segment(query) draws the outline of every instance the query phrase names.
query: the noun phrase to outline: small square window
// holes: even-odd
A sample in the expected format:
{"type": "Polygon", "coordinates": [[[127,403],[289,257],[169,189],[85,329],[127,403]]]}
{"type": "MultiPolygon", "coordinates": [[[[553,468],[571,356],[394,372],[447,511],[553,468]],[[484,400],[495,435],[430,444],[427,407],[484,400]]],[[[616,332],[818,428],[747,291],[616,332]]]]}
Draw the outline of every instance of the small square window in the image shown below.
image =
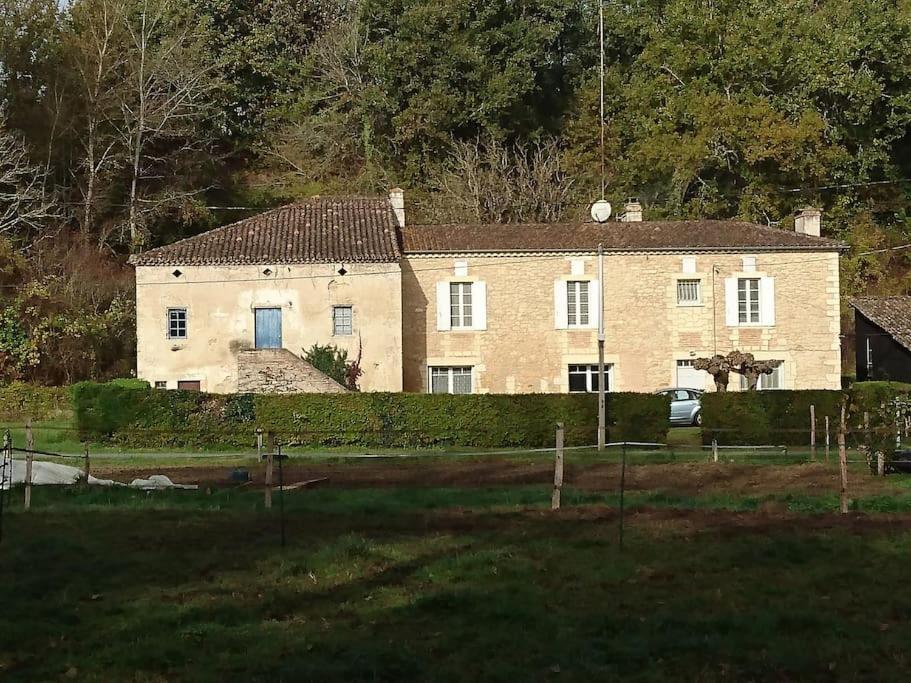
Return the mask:
{"type": "Polygon", "coordinates": [[[187,339],[187,309],[183,308],[172,308],[168,310],[168,339],[187,339]]]}
{"type": "Polygon", "coordinates": [[[352,306],[333,306],[333,336],[349,336],[353,334],[353,313],[352,306]]]}
{"type": "Polygon", "coordinates": [[[700,280],[696,279],[681,279],[677,281],[677,299],[678,305],[697,305],[701,302],[700,291],[700,280]]]}
{"type": "Polygon", "coordinates": [[[154,386],[155,390],[156,389],[162,390],[167,389],[167,382],[165,381],[155,381],[154,386]]]}

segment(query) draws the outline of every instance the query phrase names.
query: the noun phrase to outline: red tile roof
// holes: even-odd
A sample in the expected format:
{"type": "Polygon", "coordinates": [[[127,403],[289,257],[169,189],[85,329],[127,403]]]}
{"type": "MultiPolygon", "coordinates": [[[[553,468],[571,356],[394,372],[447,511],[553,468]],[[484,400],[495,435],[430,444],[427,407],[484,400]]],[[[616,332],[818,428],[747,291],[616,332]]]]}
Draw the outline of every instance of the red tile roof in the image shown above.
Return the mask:
{"type": "Polygon", "coordinates": [[[135,265],[221,265],[364,262],[397,262],[401,256],[398,239],[396,218],[387,198],[359,197],[314,198],[279,208],[155,249],[135,255],[129,260],[135,265]]]}
{"type": "Polygon", "coordinates": [[[738,221],[700,220],[696,221],[660,221],[560,224],[496,224],[480,225],[460,224],[425,226],[407,226],[402,230],[404,254],[488,252],[595,251],[600,243],[606,251],[836,251],[843,250],[844,246],[835,240],[808,236],[791,231],[738,221]]]}
{"type": "Polygon", "coordinates": [[[845,247],[836,241],[745,222],[712,220],[547,224],[478,224],[416,225],[399,229],[392,207],[386,197],[348,197],[340,198],[314,198],[285,206],[131,257],[131,264],[145,266],[372,262],[393,263],[404,254],[595,251],[600,243],[607,252],[630,251],[839,251],[845,247]]]}

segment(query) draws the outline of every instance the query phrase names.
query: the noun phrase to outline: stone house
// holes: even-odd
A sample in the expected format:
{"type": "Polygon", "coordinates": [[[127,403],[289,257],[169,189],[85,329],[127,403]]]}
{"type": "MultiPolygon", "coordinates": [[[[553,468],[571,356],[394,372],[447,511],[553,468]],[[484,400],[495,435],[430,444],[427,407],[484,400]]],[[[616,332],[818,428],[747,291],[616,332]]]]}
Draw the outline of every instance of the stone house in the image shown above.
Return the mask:
{"type": "Polygon", "coordinates": [[[607,390],[648,391],[670,386],[712,389],[709,376],[692,368],[694,358],[738,349],[761,358],[785,361],[774,375],[765,377],[761,388],[839,388],[840,377],[839,243],[820,237],[820,212],[807,209],[798,216],[794,232],[738,221],[643,221],[639,203],[628,204],[621,220],[602,223],[531,225],[407,225],[402,191],[394,190],[388,198],[313,198],[132,257],[137,279],[138,375],[163,388],[195,388],[213,392],[338,390],[300,360],[302,351],[313,344],[335,344],[362,358],[362,391],[505,393],[596,391],[598,309],[605,315],[607,390]],[[604,282],[598,280],[598,245],[603,248],[604,282]]]}

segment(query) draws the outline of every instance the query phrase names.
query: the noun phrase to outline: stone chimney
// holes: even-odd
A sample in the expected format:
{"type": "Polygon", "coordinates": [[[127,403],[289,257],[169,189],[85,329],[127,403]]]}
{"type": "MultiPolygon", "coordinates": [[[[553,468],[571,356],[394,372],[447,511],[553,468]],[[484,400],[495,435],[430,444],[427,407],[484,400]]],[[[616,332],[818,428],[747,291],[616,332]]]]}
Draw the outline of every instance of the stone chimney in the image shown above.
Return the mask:
{"type": "Polygon", "coordinates": [[[820,209],[808,207],[801,210],[797,215],[795,219],[795,230],[797,233],[817,237],[821,237],[821,217],[822,213],[820,209]]]}
{"type": "Polygon", "coordinates": [[[642,206],[638,198],[632,197],[627,199],[625,204],[623,213],[619,217],[621,222],[641,222],[643,218],[642,206]]]}
{"type": "Polygon", "coordinates": [[[399,227],[404,228],[405,224],[404,191],[400,188],[392,188],[389,193],[389,200],[396,217],[399,227]]]}

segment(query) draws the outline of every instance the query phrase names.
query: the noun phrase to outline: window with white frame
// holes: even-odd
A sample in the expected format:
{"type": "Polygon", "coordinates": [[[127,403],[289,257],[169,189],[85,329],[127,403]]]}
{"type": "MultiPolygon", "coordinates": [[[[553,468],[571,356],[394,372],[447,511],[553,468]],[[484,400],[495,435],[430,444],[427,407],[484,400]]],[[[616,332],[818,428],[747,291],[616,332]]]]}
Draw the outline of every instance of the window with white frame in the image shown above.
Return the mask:
{"type": "Polygon", "coordinates": [[[352,306],[348,305],[333,306],[333,336],[349,336],[353,334],[353,313],[352,306]]]}
{"type": "MultiPolygon", "coordinates": [[[[598,378],[598,364],[574,364],[568,366],[568,381],[569,391],[574,393],[578,392],[580,393],[585,392],[590,393],[598,391],[599,387],[598,378]]],[[[612,376],[613,364],[605,364],[604,378],[605,380],[605,392],[611,391],[612,385],[612,376]]]]}
{"type": "Polygon", "coordinates": [[[471,329],[473,325],[472,283],[468,282],[453,282],[449,284],[450,294],[450,320],[451,328],[456,329],[471,329]]]}
{"type": "Polygon", "coordinates": [[[167,335],[169,339],[187,339],[187,309],[183,308],[170,308],[168,311],[168,320],[167,335]]]}
{"type": "Polygon", "coordinates": [[[874,364],[873,359],[873,350],[870,338],[866,338],[865,342],[866,346],[866,367],[868,372],[872,372],[874,364]]]}
{"type": "Polygon", "coordinates": [[[694,305],[701,303],[700,279],[679,279],[677,282],[677,301],[679,306],[694,305]]]}
{"type": "Polygon", "coordinates": [[[737,282],[738,322],[742,324],[756,324],[760,323],[760,282],[759,278],[740,278],[737,282]]]}
{"type": "Polygon", "coordinates": [[[469,365],[459,367],[429,367],[429,389],[431,393],[440,394],[472,394],[472,369],[469,365]]]}
{"type": "MultiPolygon", "coordinates": [[[[775,390],[784,388],[784,365],[782,364],[775,368],[771,374],[760,374],[757,386],[757,390],[775,390]]],[[[748,382],[747,377],[740,375],[740,386],[741,390],[748,390],[748,382]]]]}
{"type": "Polygon", "coordinates": [[[167,388],[167,382],[165,381],[155,381],[154,386],[154,388],[159,390],[163,390],[167,388]]]}
{"type": "Polygon", "coordinates": [[[589,326],[589,281],[567,281],[567,323],[569,327],[585,327],[589,326]]]}

